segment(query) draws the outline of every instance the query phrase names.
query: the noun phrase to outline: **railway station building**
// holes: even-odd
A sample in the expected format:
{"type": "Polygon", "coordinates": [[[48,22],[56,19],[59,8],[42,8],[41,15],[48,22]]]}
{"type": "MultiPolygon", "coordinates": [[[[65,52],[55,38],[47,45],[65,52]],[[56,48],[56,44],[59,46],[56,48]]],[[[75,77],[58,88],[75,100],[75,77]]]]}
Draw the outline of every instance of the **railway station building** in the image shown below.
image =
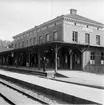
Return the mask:
{"type": "Polygon", "coordinates": [[[104,29],[104,24],[101,23],[87,18],[77,14],[77,10],[73,9],[70,9],[70,13],[68,14],[59,16],[53,19],[38,26],[36,26],[26,31],[14,36],[13,39],[14,39],[13,44],[13,49],[12,49],[5,51],[0,52],[0,65],[6,65],[15,66],[16,63],[20,66],[32,67],[37,68],[40,70],[42,68],[42,64],[41,61],[43,56],[45,56],[48,60],[47,68],[50,70],[55,70],[56,73],[58,69],[59,70],[75,70],[91,72],[98,73],[104,73],[104,34],[103,27],[104,29]]]}

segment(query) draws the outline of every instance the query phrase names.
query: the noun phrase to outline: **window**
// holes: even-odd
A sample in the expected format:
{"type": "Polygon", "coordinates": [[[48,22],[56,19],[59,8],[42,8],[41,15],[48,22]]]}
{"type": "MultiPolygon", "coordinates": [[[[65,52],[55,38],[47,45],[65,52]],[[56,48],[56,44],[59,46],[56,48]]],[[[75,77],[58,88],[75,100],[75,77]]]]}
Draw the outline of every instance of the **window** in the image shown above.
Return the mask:
{"type": "Polygon", "coordinates": [[[32,37],[30,40],[30,47],[32,44],[32,37]]]}
{"type": "Polygon", "coordinates": [[[36,38],[33,39],[33,43],[35,46],[36,42],[36,38]]]}
{"type": "Polygon", "coordinates": [[[96,44],[99,45],[100,45],[100,35],[96,35],[96,44]]]}
{"type": "Polygon", "coordinates": [[[22,47],[24,47],[24,40],[22,43],[22,47]]]}
{"type": "Polygon", "coordinates": [[[42,36],[39,36],[39,43],[42,43],[42,36]]]}
{"type": "Polygon", "coordinates": [[[15,48],[17,48],[17,43],[15,43],[15,48]]]}
{"type": "Polygon", "coordinates": [[[49,40],[50,35],[48,33],[46,36],[46,42],[50,41],[49,40]]]}
{"type": "Polygon", "coordinates": [[[18,42],[18,48],[20,48],[20,42],[18,42]]]}
{"type": "Polygon", "coordinates": [[[73,32],[72,40],[75,42],[78,42],[78,32],[74,31],[73,32]]]}
{"type": "Polygon", "coordinates": [[[58,39],[58,32],[57,31],[53,33],[54,39],[54,41],[58,39]]]}
{"type": "Polygon", "coordinates": [[[95,52],[91,52],[90,55],[90,64],[95,64],[95,52]]]}
{"type": "Polygon", "coordinates": [[[101,64],[104,64],[104,53],[101,53],[101,64]]]}
{"type": "Polygon", "coordinates": [[[28,41],[27,39],[26,45],[28,46],[28,41]]]}
{"type": "Polygon", "coordinates": [[[85,34],[85,43],[90,43],[90,34],[86,33],[85,34]]]}

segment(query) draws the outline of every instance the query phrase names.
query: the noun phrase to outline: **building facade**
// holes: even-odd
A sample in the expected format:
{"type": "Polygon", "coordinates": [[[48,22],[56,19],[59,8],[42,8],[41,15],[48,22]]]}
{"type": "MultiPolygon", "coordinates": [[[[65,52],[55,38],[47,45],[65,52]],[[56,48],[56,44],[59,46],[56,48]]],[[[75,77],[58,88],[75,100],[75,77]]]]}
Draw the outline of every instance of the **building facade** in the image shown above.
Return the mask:
{"type": "MultiPolygon", "coordinates": [[[[13,37],[14,41],[13,43],[14,49],[12,51],[14,56],[13,60],[17,60],[18,62],[22,61],[22,65],[21,63],[18,65],[25,66],[32,66],[37,67],[40,69],[42,67],[41,62],[42,57],[45,55],[49,62],[48,63],[47,68],[54,69],[57,71],[57,69],[64,70],[81,70],[91,72],[99,73],[103,73],[104,71],[104,34],[103,27],[104,29],[104,24],[95,21],[84,17],[77,14],[77,10],[73,9],[70,9],[70,14],[60,16],[53,19],[38,26],[36,26],[20,34],[13,37]]],[[[1,59],[3,59],[2,56],[1,59]]]]}

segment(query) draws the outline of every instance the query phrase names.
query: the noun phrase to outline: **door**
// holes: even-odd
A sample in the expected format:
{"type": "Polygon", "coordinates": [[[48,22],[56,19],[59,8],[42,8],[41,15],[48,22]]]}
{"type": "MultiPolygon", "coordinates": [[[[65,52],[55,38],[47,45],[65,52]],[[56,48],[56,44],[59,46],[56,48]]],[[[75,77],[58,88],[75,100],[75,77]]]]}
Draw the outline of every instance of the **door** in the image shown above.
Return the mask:
{"type": "Polygon", "coordinates": [[[78,53],[74,52],[72,58],[72,69],[75,70],[80,70],[81,68],[81,53],[76,52],[78,53]]]}

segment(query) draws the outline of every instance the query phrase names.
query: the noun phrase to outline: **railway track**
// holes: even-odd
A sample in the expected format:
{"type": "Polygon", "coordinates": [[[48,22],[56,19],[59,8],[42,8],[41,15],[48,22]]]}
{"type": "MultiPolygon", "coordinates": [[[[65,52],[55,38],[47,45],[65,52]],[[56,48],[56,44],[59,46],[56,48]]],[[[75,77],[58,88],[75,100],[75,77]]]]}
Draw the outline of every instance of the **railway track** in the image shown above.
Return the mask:
{"type": "Polygon", "coordinates": [[[0,104],[3,105],[15,105],[13,102],[2,94],[0,92],[0,104]]]}
{"type": "Polygon", "coordinates": [[[35,105],[39,104],[37,105],[48,104],[40,100],[29,95],[24,92],[17,89],[5,83],[0,81],[0,95],[8,104],[13,105],[21,105],[19,104],[24,105],[34,105],[37,104],[35,105]]]}
{"type": "MultiPolygon", "coordinates": [[[[17,88],[19,91],[23,91],[23,94],[25,94],[25,93],[33,97],[33,95],[32,95],[33,93],[31,95],[31,91],[26,90],[28,89],[23,89],[22,87],[22,90],[19,86],[19,89],[17,86],[13,86],[14,85],[16,84],[14,83],[21,84],[24,86],[26,86],[30,88],[30,90],[36,89],[35,92],[37,93],[37,89],[39,93],[40,94],[36,94],[35,95],[36,98],[44,102],[46,103],[44,104],[53,104],[51,105],[55,104],[53,105],[58,104],[69,104],[78,103],[95,104],[95,102],[100,103],[102,103],[102,98],[96,98],[99,99],[97,102],[95,99],[94,102],[91,98],[90,101],[88,97],[87,100],[86,98],[84,99],[83,97],[73,97],[73,95],[71,96],[70,94],[68,95],[63,94],[59,93],[57,94],[59,95],[55,94],[58,92],[51,91],[53,92],[51,92],[47,90],[46,92],[47,87],[45,90],[44,86],[42,86],[44,87],[40,86],[40,84],[38,83],[43,82],[42,84],[47,83],[48,85],[47,85],[48,87],[51,82],[52,83],[55,85],[50,85],[50,87],[55,86],[58,84],[61,86],[59,81],[58,83],[57,81],[57,83],[52,80],[48,80],[43,78],[39,78],[36,76],[37,77],[25,75],[22,76],[19,74],[15,74],[14,72],[14,76],[12,73],[8,74],[8,73],[6,74],[5,72],[5,74],[1,72],[0,77],[2,79],[4,79],[3,82],[4,83],[8,84],[8,81],[13,83],[12,86],[15,87],[17,87],[17,88]],[[44,92],[46,95],[47,93],[47,97],[43,95],[44,92]],[[28,82],[28,78],[27,80],[28,77],[31,82],[28,82]],[[57,99],[54,99],[57,98],[62,100],[58,100],[57,102],[57,99]],[[21,79],[19,79],[18,80],[18,75],[19,77],[19,78],[21,77],[21,79]],[[52,95],[56,96],[54,97],[56,98],[53,98],[52,95]],[[31,84],[32,88],[30,86],[31,84]],[[35,85],[34,83],[35,81],[35,85]],[[37,85],[39,84],[39,86],[37,85]],[[41,93],[42,91],[43,93],[41,93]],[[51,99],[50,97],[51,95],[51,99]],[[70,101],[69,99],[70,97],[70,101]],[[99,100],[101,100],[100,102],[99,100]]],[[[98,97],[101,97],[102,93],[101,94],[100,90],[96,89],[98,90],[93,89],[96,90],[94,92],[100,96],[98,97]]],[[[92,90],[93,91],[92,87],[91,89],[90,87],[85,87],[77,86],[83,88],[82,89],[82,90],[86,88],[88,89],[86,90],[90,90],[88,92],[92,90]]],[[[71,88],[67,85],[71,85],[69,86],[74,87],[74,85],[63,83],[65,82],[61,82],[62,84],[63,86],[63,84],[69,87],[70,90],[71,88]]],[[[86,93],[86,91],[84,91],[85,93],[83,94],[86,94],[87,96],[91,96],[90,95],[90,92],[89,95],[87,94],[86,93]]],[[[9,83],[9,86],[11,86],[11,83],[9,83]]],[[[77,88],[77,87],[75,84],[76,90],[77,88]]],[[[60,88],[60,87],[58,88],[59,90],[60,88]]],[[[2,82],[1,79],[0,81],[2,82]]],[[[101,91],[103,91],[102,89],[101,91]]],[[[79,91],[78,93],[80,93],[79,91]]],[[[80,96],[80,94],[78,95],[80,96]]],[[[81,95],[83,95],[82,93],[81,95]]]]}
{"type": "MultiPolygon", "coordinates": [[[[5,77],[5,79],[0,77],[0,89],[1,89],[2,86],[1,85],[2,85],[7,88],[4,90],[7,90],[8,87],[9,89],[6,93],[5,91],[5,94],[2,93],[4,91],[0,90],[1,95],[0,96],[2,96],[3,99],[10,103],[13,103],[9,105],[19,105],[17,104],[15,104],[15,102],[14,97],[16,97],[16,95],[12,98],[14,99],[10,98],[13,96],[9,96],[11,93],[10,91],[10,94],[8,94],[10,89],[20,94],[31,100],[36,102],[36,105],[38,104],[40,105],[44,104],[47,105],[51,105],[55,104],[53,105],[57,104],[55,105],[60,104],[68,104],[68,103],[63,101],[56,98],[42,93],[37,91],[33,91],[31,87],[31,89],[28,89],[28,87],[19,85],[19,84],[15,82],[15,83],[8,79],[8,81],[5,77]]],[[[32,104],[26,104],[27,103],[32,101],[27,101],[27,99],[25,104],[22,104],[20,105],[34,105],[32,104]]],[[[18,100],[17,103],[20,102],[18,101],[22,99],[21,98],[19,99],[15,99],[18,100]]]]}

